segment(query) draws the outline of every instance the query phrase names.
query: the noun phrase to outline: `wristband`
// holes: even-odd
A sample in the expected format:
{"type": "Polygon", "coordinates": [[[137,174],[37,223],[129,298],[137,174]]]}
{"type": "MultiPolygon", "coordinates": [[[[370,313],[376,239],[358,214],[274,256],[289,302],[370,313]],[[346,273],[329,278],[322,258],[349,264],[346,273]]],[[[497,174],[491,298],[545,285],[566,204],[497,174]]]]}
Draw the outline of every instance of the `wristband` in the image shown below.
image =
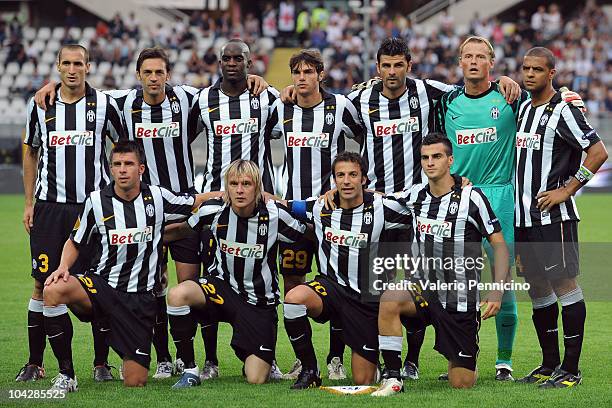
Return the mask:
{"type": "Polygon", "coordinates": [[[581,165],[574,177],[583,185],[584,185],[593,178],[594,174],[587,168],[583,165],[581,165]]]}

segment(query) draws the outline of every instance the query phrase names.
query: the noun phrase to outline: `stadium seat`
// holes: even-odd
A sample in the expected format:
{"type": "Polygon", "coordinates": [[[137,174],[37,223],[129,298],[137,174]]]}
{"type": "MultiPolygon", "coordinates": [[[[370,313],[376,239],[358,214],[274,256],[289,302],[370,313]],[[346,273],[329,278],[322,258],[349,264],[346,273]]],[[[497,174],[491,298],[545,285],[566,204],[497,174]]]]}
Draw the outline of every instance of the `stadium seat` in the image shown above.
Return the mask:
{"type": "Polygon", "coordinates": [[[38,73],[43,76],[48,76],[51,71],[52,66],[49,64],[38,64],[38,73]]]}
{"type": "Polygon", "coordinates": [[[19,64],[16,62],[10,62],[6,67],[5,74],[12,75],[14,76],[18,74],[20,70],[19,64]]]}
{"type": "Polygon", "coordinates": [[[38,30],[37,37],[38,39],[43,40],[49,40],[51,37],[51,29],[48,27],[42,27],[38,30]]]}
{"type": "MultiPolygon", "coordinates": [[[[15,77],[15,79],[13,85],[13,89],[23,90],[27,88],[30,82],[30,75],[20,74],[15,77]]],[[[19,98],[13,100],[13,104],[17,101],[23,101],[19,98]]]]}
{"type": "Polygon", "coordinates": [[[58,40],[60,40],[64,38],[65,34],[65,28],[61,26],[55,26],[52,32],[51,38],[58,40]]]}
{"type": "Polygon", "coordinates": [[[118,64],[114,64],[112,69],[112,73],[116,78],[121,77],[126,73],[126,67],[118,64]]]}
{"type": "Polygon", "coordinates": [[[102,61],[98,66],[96,71],[96,75],[105,75],[112,67],[111,63],[107,61],[102,61]]]}
{"type": "Polygon", "coordinates": [[[45,49],[46,45],[46,41],[39,39],[37,39],[32,42],[31,47],[37,50],[39,51],[37,52],[43,52],[45,49]]]}
{"type": "Polygon", "coordinates": [[[49,51],[45,51],[42,55],[40,59],[40,63],[43,64],[48,64],[52,65],[56,63],[57,57],[57,53],[55,52],[49,51]]]}
{"type": "Polygon", "coordinates": [[[34,71],[35,67],[33,63],[28,61],[22,65],[20,74],[23,75],[32,75],[34,71]]]}
{"type": "Polygon", "coordinates": [[[59,40],[54,39],[50,39],[47,43],[46,50],[51,52],[56,53],[58,52],[61,46],[61,44],[59,40]]]}
{"type": "Polygon", "coordinates": [[[31,41],[35,39],[36,37],[36,32],[37,34],[36,28],[32,27],[24,27],[23,32],[24,39],[31,41]]]}
{"type": "Polygon", "coordinates": [[[83,29],[82,32],[81,38],[83,39],[90,40],[96,36],[96,31],[94,27],[87,27],[83,29]]]}
{"type": "Polygon", "coordinates": [[[184,49],[180,51],[178,61],[185,62],[189,61],[190,58],[192,53],[192,49],[184,49]]]}
{"type": "Polygon", "coordinates": [[[0,79],[0,87],[3,87],[10,88],[13,86],[14,78],[12,75],[5,74],[1,75],[3,76],[0,79]]]}
{"type": "Polygon", "coordinates": [[[188,68],[186,64],[184,62],[180,62],[180,61],[176,63],[174,68],[173,70],[175,74],[184,74],[188,72],[188,68]]]}
{"type": "Polygon", "coordinates": [[[8,98],[9,94],[9,89],[5,87],[0,87],[0,100],[8,98]]]}
{"type": "MultiPolygon", "coordinates": [[[[69,29],[69,33],[72,38],[77,39],[77,40],[82,39],[82,31],[80,27],[72,27],[69,29]]],[[[91,38],[92,37],[88,38],[85,40],[90,40],[91,38]]]]}

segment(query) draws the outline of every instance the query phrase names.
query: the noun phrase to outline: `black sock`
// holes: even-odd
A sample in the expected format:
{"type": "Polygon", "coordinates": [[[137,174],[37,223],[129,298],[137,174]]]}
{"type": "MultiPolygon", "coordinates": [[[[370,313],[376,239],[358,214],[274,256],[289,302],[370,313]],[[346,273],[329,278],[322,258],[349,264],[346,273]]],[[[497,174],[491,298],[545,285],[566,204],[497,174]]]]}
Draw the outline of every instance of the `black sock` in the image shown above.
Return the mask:
{"type": "Polygon", "coordinates": [[[91,325],[92,329],[93,340],[94,348],[94,367],[103,365],[108,363],[109,348],[107,340],[110,329],[110,325],[106,319],[99,320],[93,321],[91,325]]]}
{"type": "Polygon", "coordinates": [[[213,323],[208,325],[201,327],[201,334],[203,339],[205,352],[205,360],[211,362],[215,365],[218,365],[217,346],[217,342],[219,323],[213,323]]]}
{"type": "Polygon", "coordinates": [[[578,367],[582,346],[584,334],[584,326],[586,318],[586,308],[584,299],[572,304],[562,306],[562,318],[565,350],[564,355],[563,362],[561,366],[562,369],[576,375],[578,374],[578,367]]]}
{"type": "Polygon", "coordinates": [[[168,346],[168,319],[166,301],[166,296],[160,296],[156,298],[156,303],[157,311],[152,341],[157,354],[157,362],[171,362],[171,357],[168,346]]]}
{"type": "Polygon", "coordinates": [[[554,369],[560,364],[560,356],[558,340],[558,316],[559,312],[558,305],[556,302],[551,305],[533,310],[532,318],[543,355],[542,366],[547,368],[554,369]]]}
{"type": "Polygon", "coordinates": [[[420,329],[407,329],[406,334],[407,346],[407,355],[405,361],[410,361],[418,367],[419,365],[419,358],[421,349],[424,342],[425,334],[425,329],[424,328],[420,329]]]}
{"type": "Polygon", "coordinates": [[[341,321],[333,319],[330,320],[329,331],[330,338],[329,339],[329,353],[327,356],[327,364],[329,364],[334,357],[339,357],[343,363],[343,358],[345,347],[343,336],[343,330],[341,321]]]}
{"type": "Polygon", "coordinates": [[[73,327],[65,305],[61,305],[56,307],[45,307],[44,315],[44,321],[45,331],[53,351],[58,361],[59,368],[59,372],[68,376],[74,378],[74,372],[71,343],[73,334],[73,327]]]}
{"type": "Polygon", "coordinates": [[[402,362],[401,360],[402,336],[390,336],[378,335],[379,346],[385,366],[386,374],[389,378],[394,377],[400,379],[400,371],[402,362]]]}
{"type": "MultiPolygon", "coordinates": [[[[170,326],[170,331],[177,350],[177,354],[183,361],[186,369],[193,368],[196,366],[194,352],[194,339],[197,329],[197,323],[192,317],[190,313],[184,314],[174,314],[173,307],[168,306],[168,314],[170,326]]],[[[175,309],[179,309],[182,307],[178,307],[175,309]]],[[[186,307],[188,311],[190,309],[186,307]]]]}
{"type": "Polygon", "coordinates": [[[46,345],[46,341],[44,325],[43,306],[42,300],[31,299],[28,308],[28,329],[29,355],[28,364],[34,364],[40,367],[43,365],[43,356],[46,345]]]}
{"type": "Polygon", "coordinates": [[[303,370],[318,369],[316,356],[312,342],[312,332],[309,320],[306,314],[306,306],[302,305],[284,303],[284,320],[285,328],[296,356],[302,363],[303,370]]]}

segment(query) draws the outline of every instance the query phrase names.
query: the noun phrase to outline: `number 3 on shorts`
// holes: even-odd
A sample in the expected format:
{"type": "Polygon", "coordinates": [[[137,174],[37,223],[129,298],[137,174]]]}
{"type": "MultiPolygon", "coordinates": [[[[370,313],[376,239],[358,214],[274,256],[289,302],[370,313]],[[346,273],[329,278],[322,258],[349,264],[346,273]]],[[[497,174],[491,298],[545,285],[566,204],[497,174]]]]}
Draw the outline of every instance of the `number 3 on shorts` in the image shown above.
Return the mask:
{"type": "Polygon", "coordinates": [[[49,259],[47,254],[45,253],[41,253],[38,257],[39,262],[40,260],[40,265],[38,268],[41,273],[45,273],[48,272],[49,266],[49,259]]]}

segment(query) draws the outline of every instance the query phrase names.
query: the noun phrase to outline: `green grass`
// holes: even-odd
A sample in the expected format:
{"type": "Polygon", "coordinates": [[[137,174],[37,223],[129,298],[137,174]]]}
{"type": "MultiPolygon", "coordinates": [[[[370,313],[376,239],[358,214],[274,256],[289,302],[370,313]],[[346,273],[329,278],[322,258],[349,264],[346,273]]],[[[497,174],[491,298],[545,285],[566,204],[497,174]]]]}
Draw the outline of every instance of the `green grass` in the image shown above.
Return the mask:
{"type": "MultiPolygon", "coordinates": [[[[91,366],[93,357],[90,326],[73,319],[75,334],[73,343],[75,366],[81,391],[70,395],[66,404],[82,407],[123,406],[167,407],[200,406],[278,406],[289,407],[323,405],[353,406],[357,404],[400,406],[415,404],[422,406],[533,406],[610,406],[612,392],[609,374],[612,362],[609,344],[612,333],[612,308],[609,291],[611,285],[602,277],[611,270],[606,257],[612,248],[612,218],[609,211],[612,195],[584,195],[577,200],[583,220],[580,224],[580,241],[601,243],[593,256],[582,253],[583,279],[590,282],[585,292],[588,302],[588,318],[581,366],[585,380],[582,386],[569,390],[542,391],[530,386],[497,383],[493,380],[496,343],[494,321],[484,321],[481,331],[480,377],[476,388],[465,391],[456,391],[436,380],[437,375],[446,370],[446,360],[432,349],[433,331],[429,329],[421,358],[421,379],[415,383],[409,383],[403,395],[379,401],[368,396],[342,397],[315,390],[290,393],[287,382],[254,386],[246,384],[241,375],[241,365],[229,346],[231,328],[227,325],[221,325],[219,343],[221,378],[197,388],[177,392],[169,389],[176,378],[162,381],[151,380],[144,389],[124,389],[119,381],[97,385],[91,378],[91,366]],[[602,276],[601,280],[588,279],[590,274],[602,276]]],[[[0,196],[0,249],[2,288],[0,330],[0,391],[12,388],[47,388],[50,380],[29,384],[18,384],[13,381],[15,374],[27,359],[26,309],[32,286],[29,270],[29,244],[21,223],[23,198],[19,196],[0,196]]],[[[540,353],[531,320],[530,303],[519,302],[520,320],[513,361],[516,375],[525,374],[540,362],[540,353]]],[[[294,357],[284,329],[280,326],[277,350],[278,363],[284,371],[292,364],[294,357]]],[[[321,362],[327,353],[328,326],[313,324],[315,346],[321,362]]],[[[57,364],[48,345],[44,356],[49,379],[57,373],[57,364]]],[[[196,340],[198,362],[203,359],[201,338],[196,340]]],[[[118,367],[119,359],[111,351],[111,363],[118,367]]],[[[21,406],[34,406],[34,402],[20,402],[21,406]]],[[[7,405],[7,399],[0,399],[0,406],[7,405]]],[[[351,362],[347,352],[345,360],[351,362]]]]}

